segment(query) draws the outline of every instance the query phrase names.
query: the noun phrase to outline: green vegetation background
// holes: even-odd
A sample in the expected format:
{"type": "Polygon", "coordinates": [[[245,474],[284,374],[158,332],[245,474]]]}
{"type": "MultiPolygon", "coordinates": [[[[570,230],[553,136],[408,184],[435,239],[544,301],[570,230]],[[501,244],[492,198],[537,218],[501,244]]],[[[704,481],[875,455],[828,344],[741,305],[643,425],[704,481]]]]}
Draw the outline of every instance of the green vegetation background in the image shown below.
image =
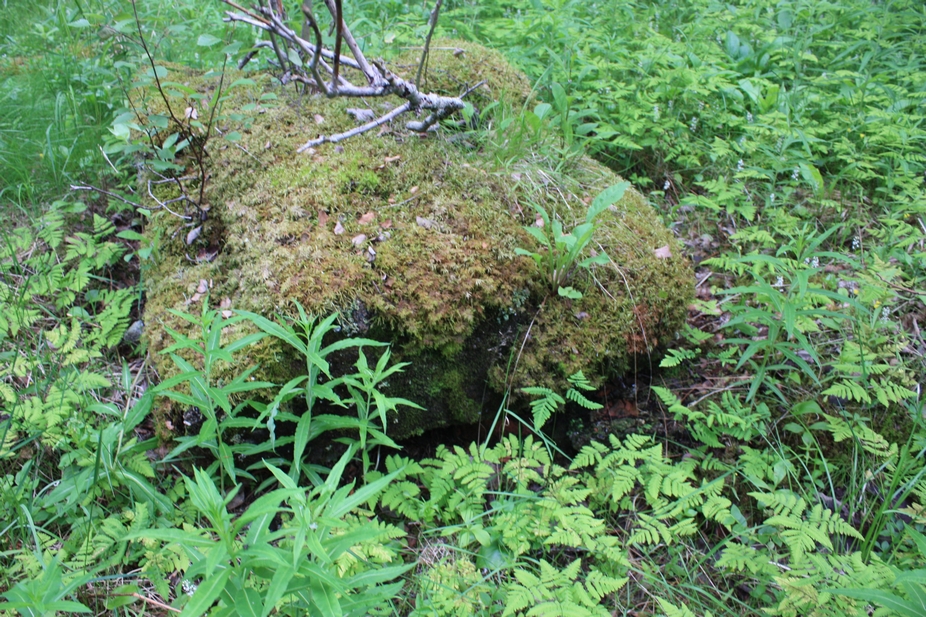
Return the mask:
{"type": "MultiPolygon", "coordinates": [[[[152,247],[140,241],[145,215],[121,201],[69,191],[69,184],[95,184],[132,201],[139,145],[119,127],[129,84],[142,65],[137,23],[159,63],[179,62],[204,71],[222,67],[223,53],[209,38],[252,45],[256,33],[224,26],[219,2],[158,2],[119,2],[4,2],[0,11],[0,210],[4,217],[0,247],[0,575],[1,611],[30,615],[66,613],[223,615],[251,606],[255,614],[578,615],[783,615],[926,614],[924,437],[922,393],[926,215],[924,133],[926,9],[917,1],[578,2],[574,1],[446,2],[437,32],[497,47],[534,80],[535,98],[524,107],[496,106],[463,135],[506,165],[541,155],[563,172],[588,151],[645,190],[696,265],[698,299],[690,308],[688,326],[632,400],[590,412],[586,433],[618,433],[580,444],[571,460],[540,436],[446,447],[420,462],[395,454],[382,418],[415,402],[382,397],[377,386],[398,369],[368,341],[350,374],[324,379],[328,320],[285,321],[208,311],[192,317],[203,337],[174,346],[201,354],[206,367],[252,341],[220,342],[226,322],[247,318],[306,357],[306,377],[284,386],[257,420],[228,405],[228,394],[267,384],[214,382],[207,371],[180,364],[180,377],[161,385],[148,374],[143,353],[123,341],[137,313],[152,247]],[[160,448],[146,421],[158,395],[180,400],[202,413],[200,434],[160,448]],[[328,461],[312,456],[311,441],[334,429],[347,444],[328,461]],[[352,405],[356,419],[312,412],[325,397],[352,405]],[[626,432],[628,410],[651,410],[652,423],[626,432]],[[310,411],[299,418],[286,415],[296,399],[310,411]],[[274,422],[293,424],[294,435],[277,437],[274,422]]],[[[430,6],[397,2],[356,2],[346,15],[372,57],[422,45],[430,6]]],[[[538,433],[567,401],[592,407],[577,377],[568,393],[534,389],[535,403],[520,414],[538,433]]]]}

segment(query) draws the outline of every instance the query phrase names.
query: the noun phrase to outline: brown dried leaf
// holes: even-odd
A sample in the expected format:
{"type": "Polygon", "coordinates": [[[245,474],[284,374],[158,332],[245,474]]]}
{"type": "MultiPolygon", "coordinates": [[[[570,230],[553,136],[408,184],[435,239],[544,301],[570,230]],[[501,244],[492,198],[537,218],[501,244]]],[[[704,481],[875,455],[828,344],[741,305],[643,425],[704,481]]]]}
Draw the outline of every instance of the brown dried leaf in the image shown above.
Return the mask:
{"type": "Polygon", "coordinates": [[[323,210],[318,210],[318,225],[321,227],[326,227],[329,217],[327,213],[323,210]]]}
{"type": "Polygon", "coordinates": [[[669,245],[668,244],[654,250],[655,257],[662,259],[667,259],[672,257],[672,253],[669,245]]]}
{"type": "Polygon", "coordinates": [[[218,251],[210,251],[207,249],[201,249],[197,254],[196,260],[198,263],[211,262],[217,257],[218,251]]]}
{"type": "Polygon", "coordinates": [[[230,298],[226,296],[220,301],[219,308],[222,309],[227,309],[231,308],[231,300],[230,298]]]}
{"type": "Polygon", "coordinates": [[[199,294],[203,294],[207,293],[209,288],[209,284],[207,280],[201,279],[197,287],[196,292],[199,294]]]}
{"type": "Polygon", "coordinates": [[[374,212],[371,211],[366,213],[360,217],[358,222],[362,225],[366,225],[370,223],[374,220],[375,216],[374,212]]]}
{"type": "Polygon", "coordinates": [[[391,228],[392,227],[392,223],[391,219],[387,219],[380,224],[381,229],[386,230],[391,228]]]}
{"type": "Polygon", "coordinates": [[[542,217],[543,216],[538,215],[535,221],[534,226],[538,228],[543,228],[544,226],[544,221],[542,217]]]}
{"type": "Polygon", "coordinates": [[[228,319],[232,317],[234,313],[230,310],[223,310],[221,313],[224,318],[228,319]]]}

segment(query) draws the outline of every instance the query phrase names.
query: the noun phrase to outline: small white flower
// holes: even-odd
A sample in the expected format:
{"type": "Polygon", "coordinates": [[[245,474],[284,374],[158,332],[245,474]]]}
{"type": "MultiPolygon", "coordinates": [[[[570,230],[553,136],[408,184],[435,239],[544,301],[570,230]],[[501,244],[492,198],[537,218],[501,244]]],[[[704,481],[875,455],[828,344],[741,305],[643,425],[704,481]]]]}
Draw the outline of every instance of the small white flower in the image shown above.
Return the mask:
{"type": "Polygon", "coordinates": [[[754,119],[753,115],[752,113],[747,111],[746,118],[748,123],[753,123],[754,119]]]}
{"type": "Polygon", "coordinates": [[[705,106],[704,102],[699,100],[698,105],[699,112],[703,110],[705,106]]]}
{"type": "Polygon", "coordinates": [[[671,186],[669,179],[664,182],[663,190],[665,191],[668,190],[671,186]]]}
{"type": "Polygon", "coordinates": [[[853,238],[852,245],[852,250],[857,250],[861,247],[861,242],[860,238],[857,236],[853,238]]]}
{"type": "Polygon", "coordinates": [[[783,276],[778,276],[776,280],[775,286],[780,287],[784,285],[784,283],[783,276]]]}
{"type": "Polygon", "coordinates": [[[313,522],[309,524],[309,529],[313,531],[317,530],[318,526],[316,522],[313,522]]]}
{"type": "Polygon", "coordinates": [[[811,259],[810,264],[812,268],[818,268],[820,264],[819,259],[816,255],[811,259]]]}
{"type": "Polygon", "coordinates": [[[770,196],[770,202],[773,203],[774,203],[775,199],[776,199],[776,195],[773,193],[771,193],[770,196]]]}
{"type": "Polygon", "coordinates": [[[695,132],[697,130],[698,126],[699,119],[697,116],[693,116],[691,120],[689,126],[689,128],[691,132],[695,132]]]}
{"type": "Polygon", "coordinates": [[[887,322],[889,318],[890,312],[887,306],[882,307],[881,321],[883,322],[887,322]]]}
{"type": "Polygon", "coordinates": [[[654,121],[658,121],[660,117],[660,109],[658,105],[654,105],[653,108],[653,115],[654,121]]]}
{"type": "Polygon", "coordinates": [[[736,171],[738,173],[743,171],[744,169],[744,163],[743,159],[739,159],[737,164],[736,171]]]}
{"type": "Polygon", "coordinates": [[[792,172],[791,177],[792,180],[797,180],[799,176],[799,168],[795,167],[792,172]]]}
{"type": "Polygon", "coordinates": [[[181,584],[181,588],[183,593],[187,595],[192,596],[195,592],[198,586],[186,579],[184,579],[181,584]]]}
{"type": "Polygon", "coordinates": [[[668,109],[671,111],[673,108],[674,104],[674,100],[670,100],[668,103],[668,109]]]}

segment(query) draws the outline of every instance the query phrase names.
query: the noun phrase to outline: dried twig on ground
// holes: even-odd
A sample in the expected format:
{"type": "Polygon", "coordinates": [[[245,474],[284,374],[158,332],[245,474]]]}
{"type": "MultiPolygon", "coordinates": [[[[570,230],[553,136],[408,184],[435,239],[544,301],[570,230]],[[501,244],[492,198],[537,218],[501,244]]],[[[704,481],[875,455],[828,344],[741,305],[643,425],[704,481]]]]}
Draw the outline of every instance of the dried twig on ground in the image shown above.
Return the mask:
{"type": "MultiPolygon", "coordinates": [[[[302,9],[305,20],[304,35],[314,37],[314,43],[307,40],[286,25],[284,17],[272,3],[255,5],[250,11],[231,0],[222,0],[236,10],[226,12],[225,21],[246,23],[267,32],[273,41],[280,40],[301,57],[303,68],[297,68],[291,62],[280,67],[283,72],[281,80],[299,82],[327,96],[374,97],[397,96],[407,102],[373,120],[341,134],[320,136],[306,142],[297,150],[301,152],[325,143],[335,143],[370,130],[391,121],[403,113],[427,114],[423,119],[408,121],[405,126],[410,130],[423,133],[464,106],[463,96],[450,97],[420,92],[415,82],[406,80],[392,73],[381,64],[367,60],[342,17],[340,0],[325,0],[325,4],[334,21],[337,41],[335,52],[322,47],[321,29],[309,2],[303,2],[302,9]],[[339,72],[339,67],[349,67],[362,73],[367,83],[363,85],[354,85],[339,72]],[[351,53],[352,57],[339,54],[342,40],[351,53]],[[321,76],[323,72],[331,76],[330,82],[321,76]]],[[[432,33],[439,12],[440,0],[431,17],[432,33]]],[[[422,55],[422,66],[428,51],[427,44],[422,55]]]]}

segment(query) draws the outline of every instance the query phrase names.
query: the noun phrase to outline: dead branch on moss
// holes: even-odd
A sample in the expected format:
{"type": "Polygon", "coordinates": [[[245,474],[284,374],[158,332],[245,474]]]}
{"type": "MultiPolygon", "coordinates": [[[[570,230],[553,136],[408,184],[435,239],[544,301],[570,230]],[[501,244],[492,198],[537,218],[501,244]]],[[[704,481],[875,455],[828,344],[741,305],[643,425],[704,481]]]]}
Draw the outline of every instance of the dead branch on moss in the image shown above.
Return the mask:
{"type": "MultiPolygon", "coordinates": [[[[416,84],[421,74],[414,82],[403,79],[387,69],[380,63],[367,60],[342,16],[341,0],[325,0],[325,5],[333,21],[332,29],[335,33],[335,51],[327,49],[322,44],[321,28],[309,1],[301,6],[305,21],[301,36],[285,24],[286,16],[273,1],[256,5],[249,11],[231,0],[222,0],[236,10],[226,12],[225,21],[245,23],[267,32],[274,43],[268,46],[277,51],[276,41],[283,41],[291,51],[298,55],[300,63],[293,62],[289,53],[278,53],[283,82],[298,82],[327,96],[372,97],[397,96],[406,102],[374,120],[349,131],[334,135],[325,135],[309,140],[299,148],[298,153],[325,143],[335,143],[370,130],[388,122],[406,112],[425,115],[423,119],[406,122],[406,128],[416,132],[426,132],[437,123],[464,108],[463,96],[450,97],[420,92],[416,84]],[[348,67],[360,72],[368,83],[361,85],[352,84],[338,68],[348,67]],[[341,55],[340,50],[342,41],[350,51],[351,56],[341,55]],[[324,78],[323,74],[330,76],[330,81],[324,78]]],[[[432,32],[438,16],[440,0],[430,19],[432,32]]],[[[421,57],[423,66],[428,53],[430,34],[421,57]]]]}

